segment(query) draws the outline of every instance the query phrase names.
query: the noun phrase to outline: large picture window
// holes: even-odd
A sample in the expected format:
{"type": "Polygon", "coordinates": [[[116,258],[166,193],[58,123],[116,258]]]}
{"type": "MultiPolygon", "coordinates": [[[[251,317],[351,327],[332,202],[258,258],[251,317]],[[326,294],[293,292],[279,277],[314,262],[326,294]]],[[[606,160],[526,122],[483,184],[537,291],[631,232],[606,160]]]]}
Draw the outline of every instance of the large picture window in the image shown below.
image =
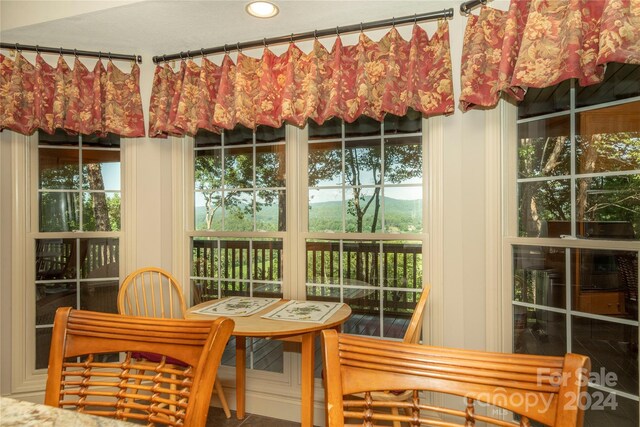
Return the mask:
{"type": "MultiPolygon", "coordinates": [[[[193,229],[190,233],[190,273],[192,304],[233,295],[280,297],[295,294],[300,298],[346,302],[355,313],[344,326],[345,332],[397,339],[402,339],[423,285],[423,252],[424,160],[421,114],[411,111],[405,117],[387,116],[383,124],[363,116],[349,125],[336,118],[321,125],[310,122],[304,130],[260,127],[254,132],[241,126],[220,135],[204,132],[197,133],[193,141],[193,229]],[[297,262],[299,276],[294,278],[287,267],[297,262]]],[[[283,373],[283,345],[279,340],[248,340],[247,368],[283,373]]],[[[232,337],[222,363],[234,365],[234,342],[232,337]]],[[[318,353],[316,375],[320,375],[321,358],[318,353]]]]}
{"type": "Polygon", "coordinates": [[[383,123],[363,117],[350,124],[335,119],[321,126],[310,123],[308,143],[308,237],[306,241],[306,297],[311,300],[328,300],[346,302],[352,307],[353,315],[344,326],[344,332],[396,339],[402,338],[422,288],[423,267],[422,250],[423,178],[422,121],[420,114],[411,111],[404,117],[388,115],[383,123]]]}
{"type": "Polygon", "coordinates": [[[592,365],[585,426],[614,425],[624,427],[638,426],[639,375],[638,368],[638,262],[640,242],[640,67],[635,65],[609,64],[604,83],[582,88],[569,80],[553,88],[530,89],[518,109],[517,165],[514,184],[517,189],[517,226],[511,242],[513,281],[513,351],[520,353],[559,355],[569,351],[589,355],[592,365]]]}

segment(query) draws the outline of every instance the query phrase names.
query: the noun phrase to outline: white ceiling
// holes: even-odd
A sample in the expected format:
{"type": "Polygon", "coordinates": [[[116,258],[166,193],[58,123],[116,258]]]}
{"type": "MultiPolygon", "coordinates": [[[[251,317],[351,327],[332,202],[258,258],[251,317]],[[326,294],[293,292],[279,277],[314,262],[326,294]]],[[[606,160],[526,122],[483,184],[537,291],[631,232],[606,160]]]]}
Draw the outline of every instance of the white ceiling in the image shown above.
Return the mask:
{"type": "Polygon", "coordinates": [[[0,38],[3,42],[129,54],[158,55],[217,46],[321,29],[429,12],[455,6],[459,2],[443,1],[401,1],[397,0],[319,1],[304,0],[294,1],[276,1],[281,13],[273,19],[262,19],[251,17],[244,10],[248,0],[222,1],[188,1],[184,0],[162,1],[155,0],[129,1],[46,1],[0,0],[1,21],[0,38]]]}
{"type": "MultiPolygon", "coordinates": [[[[169,54],[284,35],[396,17],[424,13],[458,6],[460,2],[440,1],[359,0],[355,1],[276,1],[281,13],[273,19],[262,19],[251,17],[243,10],[248,0],[222,1],[188,1],[184,0],[162,1],[155,0],[133,1],[50,1],[0,0],[1,23],[0,40],[4,42],[130,54],[143,54],[145,61],[149,55],[169,54]]],[[[461,18],[456,9],[456,20],[461,18]]]]}

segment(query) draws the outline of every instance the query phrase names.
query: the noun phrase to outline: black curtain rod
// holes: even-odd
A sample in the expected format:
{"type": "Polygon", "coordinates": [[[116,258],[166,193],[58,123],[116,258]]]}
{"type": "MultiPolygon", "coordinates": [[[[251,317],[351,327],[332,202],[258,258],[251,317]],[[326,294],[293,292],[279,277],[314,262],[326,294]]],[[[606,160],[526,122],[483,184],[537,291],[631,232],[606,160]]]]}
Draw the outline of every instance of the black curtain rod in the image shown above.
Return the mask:
{"type": "Polygon", "coordinates": [[[465,15],[465,16],[470,14],[471,10],[475,8],[480,5],[485,5],[487,2],[487,0],[470,0],[472,1],[467,1],[461,4],[460,7],[460,12],[465,15]]]}
{"type": "Polygon", "coordinates": [[[245,42],[211,48],[188,51],[174,54],[154,56],[153,63],[159,63],[174,60],[208,55],[264,46],[314,39],[315,38],[367,30],[387,27],[391,25],[400,25],[444,18],[449,18],[453,17],[454,12],[453,8],[449,8],[440,11],[414,15],[351,25],[307,32],[283,36],[245,42]]]}
{"type": "Polygon", "coordinates": [[[135,61],[142,64],[142,57],[139,55],[132,55],[116,54],[109,52],[101,52],[80,50],[72,49],[58,48],[18,44],[0,42],[0,48],[7,49],[13,49],[19,51],[23,50],[41,53],[50,53],[64,55],[69,55],[110,59],[135,61]]]}

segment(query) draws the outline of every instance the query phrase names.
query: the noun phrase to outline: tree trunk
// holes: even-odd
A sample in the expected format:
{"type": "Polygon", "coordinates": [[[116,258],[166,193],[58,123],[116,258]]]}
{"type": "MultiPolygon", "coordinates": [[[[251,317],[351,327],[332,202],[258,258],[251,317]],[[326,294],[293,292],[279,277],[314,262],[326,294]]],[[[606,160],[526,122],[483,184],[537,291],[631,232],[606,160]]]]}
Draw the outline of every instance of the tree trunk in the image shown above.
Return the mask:
{"type": "MultiPolygon", "coordinates": [[[[106,199],[106,194],[103,192],[99,192],[90,194],[93,200],[93,207],[96,231],[111,231],[111,225],[109,220],[108,207],[106,199]]],[[[89,189],[94,190],[104,190],[104,183],[102,178],[101,167],[100,163],[92,163],[87,165],[89,189]]]]}

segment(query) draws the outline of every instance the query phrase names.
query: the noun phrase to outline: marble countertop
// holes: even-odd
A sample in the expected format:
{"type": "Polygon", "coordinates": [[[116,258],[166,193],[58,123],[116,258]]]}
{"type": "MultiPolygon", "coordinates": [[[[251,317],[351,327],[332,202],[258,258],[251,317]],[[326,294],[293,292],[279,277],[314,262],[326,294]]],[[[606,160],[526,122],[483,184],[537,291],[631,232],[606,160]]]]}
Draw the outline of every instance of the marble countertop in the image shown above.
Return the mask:
{"type": "Polygon", "coordinates": [[[49,427],[53,426],[58,427],[113,427],[136,426],[127,422],[110,418],[94,416],[77,412],[29,402],[16,400],[11,398],[0,396],[0,426],[7,427],[27,426],[31,427],[49,427]]]}

